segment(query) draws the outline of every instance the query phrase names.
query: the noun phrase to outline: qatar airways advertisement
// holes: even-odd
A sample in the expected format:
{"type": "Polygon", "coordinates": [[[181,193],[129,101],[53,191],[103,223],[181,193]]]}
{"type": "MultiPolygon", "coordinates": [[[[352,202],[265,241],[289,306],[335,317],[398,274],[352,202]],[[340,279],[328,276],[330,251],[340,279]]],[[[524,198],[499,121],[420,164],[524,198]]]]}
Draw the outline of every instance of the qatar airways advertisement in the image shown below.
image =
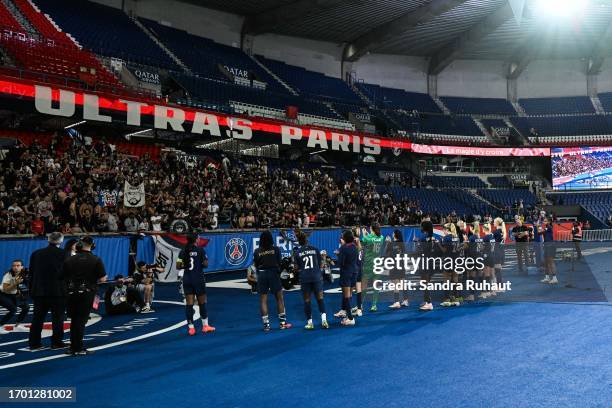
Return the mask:
{"type": "Polygon", "coordinates": [[[612,146],[606,147],[579,147],[557,148],[551,149],[551,155],[553,186],[554,190],[577,190],[612,189],[612,146]]]}

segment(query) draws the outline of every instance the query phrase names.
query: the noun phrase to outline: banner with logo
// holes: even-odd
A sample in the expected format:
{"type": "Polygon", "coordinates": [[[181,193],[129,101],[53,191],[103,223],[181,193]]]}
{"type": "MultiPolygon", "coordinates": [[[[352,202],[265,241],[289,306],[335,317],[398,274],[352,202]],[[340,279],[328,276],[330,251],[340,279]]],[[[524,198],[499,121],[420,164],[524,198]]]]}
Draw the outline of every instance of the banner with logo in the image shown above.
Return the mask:
{"type": "MultiPolygon", "coordinates": [[[[196,244],[205,250],[209,261],[209,265],[205,272],[211,272],[241,270],[245,269],[253,263],[254,252],[259,246],[260,232],[244,232],[238,231],[234,233],[210,233],[200,234],[196,244]]],[[[164,273],[160,275],[160,281],[177,281],[176,260],[180,251],[186,244],[186,235],[170,234],[164,234],[151,237],[145,237],[143,243],[139,247],[138,259],[150,263],[156,263],[164,268],[164,273]],[[154,251],[147,249],[148,245],[154,245],[154,251]],[[154,252],[154,259],[150,258],[154,252]]],[[[343,230],[339,228],[307,231],[309,242],[321,250],[325,250],[335,259],[334,252],[340,247],[340,238],[343,230]]],[[[272,230],[274,241],[281,251],[282,257],[291,256],[294,246],[295,236],[292,230],[288,230],[281,234],[279,230],[272,230]]],[[[420,233],[417,227],[385,227],[381,229],[385,236],[391,235],[394,229],[402,231],[405,241],[412,241],[416,235],[420,233]]]]}
{"type": "Polygon", "coordinates": [[[485,156],[508,157],[546,157],[550,156],[550,148],[498,148],[476,147],[444,146],[430,145],[412,144],[412,152],[419,153],[437,155],[450,155],[473,156],[485,156]]]}
{"type": "Polygon", "coordinates": [[[116,207],[118,203],[119,196],[119,192],[115,190],[100,190],[98,193],[98,202],[101,207],[116,207]]]}
{"type": "Polygon", "coordinates": [[[126,181],[124,187],[124,207],[141,207],[145,205],[146,199],[145,188],[144,183],[139,184],[141,185],[135,186],[131,185],[130,183],[126,181]]]}
{"type": "Polygon", "coordinates": [[[138,81],[141,82],[152,85],[160,86],[161,84],[159,73],[155,71],[151,68],[144,68],[138,67],[131,65],[126,65],[127,69],[131,72],[138,81]]]}

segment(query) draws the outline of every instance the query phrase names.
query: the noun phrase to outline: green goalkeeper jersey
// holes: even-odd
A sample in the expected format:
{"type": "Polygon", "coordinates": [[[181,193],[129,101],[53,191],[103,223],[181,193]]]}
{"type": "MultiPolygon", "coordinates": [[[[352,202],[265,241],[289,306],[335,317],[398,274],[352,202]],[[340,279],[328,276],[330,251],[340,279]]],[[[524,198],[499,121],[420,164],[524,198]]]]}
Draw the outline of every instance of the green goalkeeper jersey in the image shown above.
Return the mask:
{"type": "Polygon", "coordinates": [[[363,270],[367,273],[372,273],[374,264],[374,258],[381,256],[383,246],[385,239],[383,235],[378,236],[375,234],[371,233],[361,239],[362,246],[364,251],[363,270]]]}

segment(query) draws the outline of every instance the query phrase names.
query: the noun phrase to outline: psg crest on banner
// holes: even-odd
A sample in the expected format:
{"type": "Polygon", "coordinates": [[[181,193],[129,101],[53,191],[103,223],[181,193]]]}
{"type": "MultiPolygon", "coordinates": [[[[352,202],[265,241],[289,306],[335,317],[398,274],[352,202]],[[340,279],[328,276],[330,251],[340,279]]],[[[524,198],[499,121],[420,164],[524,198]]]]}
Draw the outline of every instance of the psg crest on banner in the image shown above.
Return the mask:
{"type": "Polygon", "coordinates": [[[226,243],[225,248],[225,258],[227,262],[231,265],[235,266],[240,265],[246,261],[248,253],[248,247],[246,242],[241,238],[235,237],[237,238],[232,238],[226,243]]]}

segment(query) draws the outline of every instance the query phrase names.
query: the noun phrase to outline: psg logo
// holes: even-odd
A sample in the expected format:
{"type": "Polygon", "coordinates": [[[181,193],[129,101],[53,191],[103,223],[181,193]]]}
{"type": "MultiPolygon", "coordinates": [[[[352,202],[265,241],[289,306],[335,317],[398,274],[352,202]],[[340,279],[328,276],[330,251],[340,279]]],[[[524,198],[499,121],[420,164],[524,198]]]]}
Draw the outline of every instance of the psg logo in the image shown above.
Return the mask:
{"type": "Polygon", "coordinates": [[[235,266],[242,264],[246,260],[247,256],[247,252],[248,248],[246,243],[243,239],[239,238],[231,238],[227,243],[225,247],[225,258],[228,263],[235,266]]]}

